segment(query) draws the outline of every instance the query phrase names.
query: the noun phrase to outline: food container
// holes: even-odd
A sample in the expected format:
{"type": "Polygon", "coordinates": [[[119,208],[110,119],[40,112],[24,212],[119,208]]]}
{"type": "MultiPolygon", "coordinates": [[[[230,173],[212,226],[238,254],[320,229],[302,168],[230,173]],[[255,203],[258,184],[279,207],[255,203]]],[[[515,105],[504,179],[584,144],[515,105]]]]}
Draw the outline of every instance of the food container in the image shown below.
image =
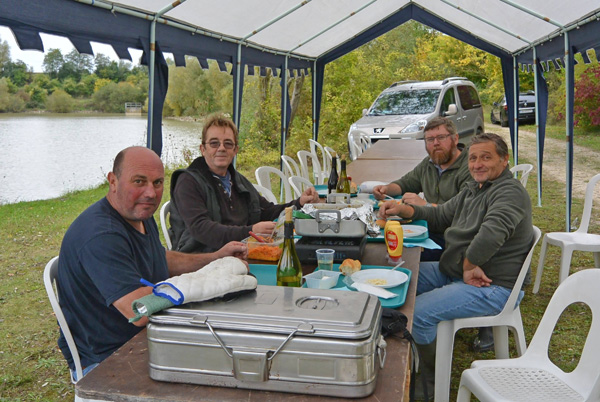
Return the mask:
{"type": "Polygon", "coordinates": [[[261,234],[263,235],[258,235],[266,240],[266,243],[262,243],[251,236],[241,241],[246,244],[248,248],[248,259],[271,261],[278,261],[282,253],[282,247],[283,239],[279,239],[274,242],[269,235],[261,234]]]}
{"type": "Polygon", "coordinates": [[[361,237],[366,235],[367,229],[365,223],[359,220],[347,220],[341,218],[341,213],[339,210],[331,209],[329,210],[317,210],[315,219],[295,219],[294,223],[297,234],[301,236],[322,237],[361,237]]]}
{"type": "Polygon", "coordinates": [[[303,279],[305,280],[307,288],[322,289],[329,289],[335,286],[337,283],[340,272],[338,271],[330,271],[320,270],[304,276],[303,279]]]}
{"type": "Polygon", "coordinates": [[[356,398],[367,396],[374,391],[378,373],[385,361],[385,344],[380,335],[381,305],[377,297],[365,293],[258,285],[257,290],[239,296],[234,300],[191,303],[170,308],[151,316],[147,332],[148,340],[150,377],[154,380],[251,389],[356,398]]]}

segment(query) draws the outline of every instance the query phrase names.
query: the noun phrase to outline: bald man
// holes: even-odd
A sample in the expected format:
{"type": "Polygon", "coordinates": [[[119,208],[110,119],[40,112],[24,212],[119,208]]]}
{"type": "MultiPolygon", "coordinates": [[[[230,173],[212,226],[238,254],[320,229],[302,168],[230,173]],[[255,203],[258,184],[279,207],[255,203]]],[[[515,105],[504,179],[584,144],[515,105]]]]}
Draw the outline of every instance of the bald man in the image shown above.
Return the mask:
{"type": "MultiPolygon", "coordinates": [[[[160,241],[158,228],[153,216],[160,204],[163,192],[164,174],[163,164],[157,154],[145,147],[131,147],[123,150],[116,156],[112,170],[108,175],[109,190],[107,196],[86,209],[72,224],[65,234],[59,255],[58,288],[60,304],[78,349],[84,375],[140,331],[147,323],[147,317],[131,325],[127,320],[135,315],[131,307],[132,301],[151,293],[152,288],[140,285],[140,278],[156,283],[177,275],[197,270],[216,259],[227,256],[235,256],[245,259],[248,254],[245,245],[239,242],[230,242],[214,253],[200,254],[187,254],[165,250],[160,241]]],[[[73,360],[62,332],[57,342],[68,363],[73,376],[75,372],[73,360]]]]}

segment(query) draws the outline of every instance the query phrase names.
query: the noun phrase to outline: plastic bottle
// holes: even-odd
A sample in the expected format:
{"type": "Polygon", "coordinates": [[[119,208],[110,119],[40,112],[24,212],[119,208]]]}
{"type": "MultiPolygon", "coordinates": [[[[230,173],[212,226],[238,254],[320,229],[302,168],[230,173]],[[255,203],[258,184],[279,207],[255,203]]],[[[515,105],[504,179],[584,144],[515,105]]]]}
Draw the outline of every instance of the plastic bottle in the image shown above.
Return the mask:
{"type": "Polygon", "coordinates": [[[277,286],[297,287],[301,287],[302,269],[301,264],[296,251],[295,246],[293,232],[294,234],[294,226],[292,216],[292,207],[285,208],[284,238],[283,247],[283,251],[278,263],[276,276],[277,282],[277,286]]]}
{"type": "Polygon", "coordinates": [[[350,183],[348,180],[346,170],[346,162],[345,157],[346,156],[342,155],[340,176],[337,185],[336,189],[338,194],[339,193],[350,194],[350,183]]]}
{"type": "Polygon", "coordinates": [[[384,235],[385,241],[387,248],[388,254],[388,258],[391,263],[397,263],[401,259],[403,248],[403,230],[401,225],[399,221],[393,220],[388,220],[384,227],[384,235]]]}

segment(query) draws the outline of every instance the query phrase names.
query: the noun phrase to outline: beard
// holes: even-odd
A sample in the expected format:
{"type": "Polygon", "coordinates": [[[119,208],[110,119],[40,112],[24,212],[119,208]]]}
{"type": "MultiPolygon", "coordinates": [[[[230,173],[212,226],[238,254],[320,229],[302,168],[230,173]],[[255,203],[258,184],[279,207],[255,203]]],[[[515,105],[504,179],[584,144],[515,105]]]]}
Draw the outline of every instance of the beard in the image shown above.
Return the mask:
{"type": "Polygon", "coordinates": [[[434,163],[435,164],[439,166],[446,164],[451,161],[452,158],[452,154],[451,150],[446,150],[442,148],[438,148],[440,149],[435,149],[431,156],[431,158],[434,163]]]}

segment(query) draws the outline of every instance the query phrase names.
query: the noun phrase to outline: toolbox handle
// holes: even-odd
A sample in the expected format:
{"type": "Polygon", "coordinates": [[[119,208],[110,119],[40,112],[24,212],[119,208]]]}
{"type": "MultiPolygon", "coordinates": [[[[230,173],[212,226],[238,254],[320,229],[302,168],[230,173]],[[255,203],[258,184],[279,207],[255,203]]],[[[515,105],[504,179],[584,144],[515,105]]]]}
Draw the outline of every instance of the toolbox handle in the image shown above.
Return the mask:
{"type": "MultiPolygon", "coordinates": [[[[214,330],[212,326],[209,322],[207,316],[197,315],[191,321],[192,324],[197,325],[205,325],[222,348],[229,357],[233,359],[234,357],[231,348],[227,347],[214,330]]],[[[272,354],[267,360],[268,361],[272,360],[286,344],[293,338],[296,333],[303,333],[310,334],[314,333],[314,329],[312,325],[305,323],[301,323],[297,328],[293,330],[281,344],[272,354]]]]}
{"type": "Polygon", "coordinates": [[[316,212],[315,219],[317,223],[318,232],[322,234],[329,229],[336,233],[340,233],[341,212],[338,210],[317,210],[316,212]],[[325,219],[321,217],[322,213],[325,217],[328,214],[334,214],[336,215],[335,219],[325,219]]]}
{"type": "Polygon", "coordinates": [[[377,345],[377,352],[379,359],[380,364],[380,368],[383,369],[384,367],[385,362],[386,358],[386,352],[387,344],[382,335],[381,337],[381,334],[377,345]]]}

